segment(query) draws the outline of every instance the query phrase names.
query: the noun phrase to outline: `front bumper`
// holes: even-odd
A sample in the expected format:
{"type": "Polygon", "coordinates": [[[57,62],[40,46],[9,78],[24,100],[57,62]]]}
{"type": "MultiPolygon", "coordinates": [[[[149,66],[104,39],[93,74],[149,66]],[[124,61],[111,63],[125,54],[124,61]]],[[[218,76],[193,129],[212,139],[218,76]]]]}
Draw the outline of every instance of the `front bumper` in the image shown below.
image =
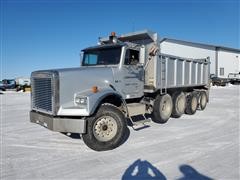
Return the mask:
{"type": "Polygon", "coordinates": [[[53,131],[60,132],[61,132],[80,133],[82,133],[80,134],[86,133],[86,121],[85,119],[81,119],[67,118],[55,117],[41,113],[34,111],[30,111],[30,122],[36,123],[41,125],[53,131]]]}

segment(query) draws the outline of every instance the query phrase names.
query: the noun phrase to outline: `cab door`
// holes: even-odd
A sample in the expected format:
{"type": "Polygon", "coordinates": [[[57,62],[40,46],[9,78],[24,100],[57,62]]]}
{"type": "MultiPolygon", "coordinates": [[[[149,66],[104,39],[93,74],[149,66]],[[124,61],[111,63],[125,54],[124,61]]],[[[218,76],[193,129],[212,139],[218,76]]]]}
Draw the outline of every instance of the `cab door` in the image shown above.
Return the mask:
{"type": "Polygon", "coordinates": [[[126,49],[125,58],[124,57],[124,62],[121,69],[122,79],[122,83],[121,93],[124,94],[125,98],[127,99],[138,98],[143,96],[144,80],[144,69],[142,64],[140,64],[140,54],[139,50],[130,49],[126,49]]]}

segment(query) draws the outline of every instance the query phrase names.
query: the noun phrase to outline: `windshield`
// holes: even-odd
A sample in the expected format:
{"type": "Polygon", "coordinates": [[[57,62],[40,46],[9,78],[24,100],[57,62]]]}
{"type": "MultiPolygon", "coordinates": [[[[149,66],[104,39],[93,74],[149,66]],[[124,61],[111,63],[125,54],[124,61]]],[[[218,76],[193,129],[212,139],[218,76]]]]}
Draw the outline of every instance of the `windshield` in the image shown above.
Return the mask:
{"type": "Polygon", "coordinates": [[[119,48],[113,48],[101,49],[97,49],[85,50],[84,53],[82,65],[85,66],[103,65],[112,65],[119,64],[121,53],[121,47],[117,47],[119,48]]]}

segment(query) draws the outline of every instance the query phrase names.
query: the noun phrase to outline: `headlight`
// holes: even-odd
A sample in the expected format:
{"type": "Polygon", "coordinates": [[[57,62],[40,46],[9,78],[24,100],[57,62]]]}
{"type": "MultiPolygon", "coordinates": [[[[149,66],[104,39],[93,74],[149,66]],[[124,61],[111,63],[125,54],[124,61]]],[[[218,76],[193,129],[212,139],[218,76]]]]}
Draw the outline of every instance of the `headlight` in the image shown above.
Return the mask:
{"type": "Polygon", "coordinates": [[[87,106],[88,102],[88,101],[87,97],[82,97],[76,96],[75,99],[75,104],[83,108],[85,108],[87,106]]]}

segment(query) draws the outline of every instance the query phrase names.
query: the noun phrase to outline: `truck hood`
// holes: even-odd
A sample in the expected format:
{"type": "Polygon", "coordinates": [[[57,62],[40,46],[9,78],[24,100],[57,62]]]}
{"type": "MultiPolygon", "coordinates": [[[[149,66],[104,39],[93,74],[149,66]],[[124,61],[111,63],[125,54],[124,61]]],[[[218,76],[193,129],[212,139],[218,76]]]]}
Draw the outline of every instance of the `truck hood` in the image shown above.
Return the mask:
{"type": "Polygon", "coordinates": [[[76,85],[78,89],[79,88],[83,90],[88,89],[89,89],[93,86],[105,86],[106,84],[106,82],[112,82],[113,80],[113,73],[111,67],[82,67],[78,68],[75,68],[59,69],[54,70],[57,71],[59,76],[60,84],[64,85],[65,86],[67,85],[72,86],[76,85]],[[67,84],[62,84],[63,82],[67,84]]]}
{"type": "Polygon", "coordinates": [[[110,87],[109,86],[113,81],[113,72],[111,67],[81,67],[79,68],[57,69],[53,71],[58,71],[59,81],[59,87],[60,95],[59,99],[60,103],[63,107],[68,107],[73,105],[74,94],[79,93],[90,90],[93,86],[97,86],[100,88],[110,87]]]}

